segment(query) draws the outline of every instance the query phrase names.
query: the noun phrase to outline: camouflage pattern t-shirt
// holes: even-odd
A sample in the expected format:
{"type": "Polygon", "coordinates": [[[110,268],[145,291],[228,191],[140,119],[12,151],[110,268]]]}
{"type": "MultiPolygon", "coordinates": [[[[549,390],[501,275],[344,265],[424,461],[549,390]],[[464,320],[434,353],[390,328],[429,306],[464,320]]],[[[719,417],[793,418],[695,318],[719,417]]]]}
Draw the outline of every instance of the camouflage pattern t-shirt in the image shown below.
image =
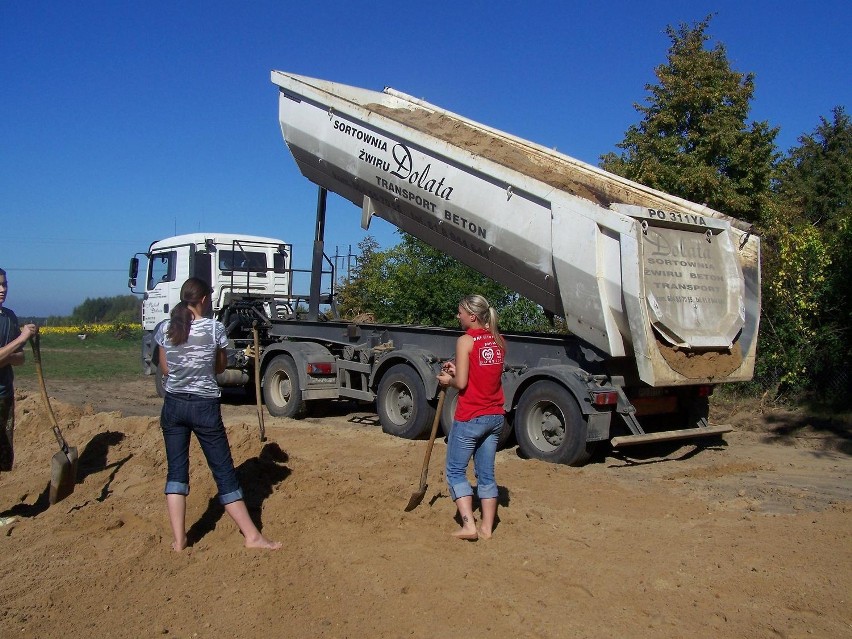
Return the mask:
{"type": "Polygon", "coordinates": [[[205,397],[218,397],[222,394],[215,378],[215,356],[217,348],[225,349],[228,344],[225,328],[221,322],[208,318],[199,318],[192,321],[188,341],[178,346],[173,346],[167,336],[169,321],[162,322],[157,328],[154,340],[165,350],[169,374],[163,378],[164,391],[174,393],[189,393],[205,397]]]}

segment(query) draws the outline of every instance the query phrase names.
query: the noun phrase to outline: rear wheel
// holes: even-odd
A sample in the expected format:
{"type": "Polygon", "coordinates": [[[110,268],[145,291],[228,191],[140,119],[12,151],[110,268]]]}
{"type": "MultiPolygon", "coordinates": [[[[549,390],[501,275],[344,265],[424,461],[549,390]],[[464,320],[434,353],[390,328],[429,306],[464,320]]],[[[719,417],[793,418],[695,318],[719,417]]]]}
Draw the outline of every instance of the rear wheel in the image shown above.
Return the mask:
{"type": "Polygon", "coordinates": [[[706,425],[709,414],[709,398],[705,397],[696,397],[688,401],[680,400],[687,405],[681,408],[678,413],[679,424],[677,428],[696,428],[706,425]]]}
{"type": "Polygon", "coordinates": [[[416,439],[430,428],[436,413],[436,408],[429,403],[422,380],[412,367],[405,364],[396,364],[387,371],[380,381],[376,402],[378,415],[384,432],[407,439],[416,439]]]}
{"type": "Polygon", "coordinates": [[[586,440],[588,425],[575,400],[565,388],[552,381],[545,380],[534,383],[524,392],[518,404],[514,420],[514,431],[520,450],[525,456],[549,462],[577,466],[587,463],[594,449],[586,440]]]}
{"type": "Polygon", "coordinates": [[[271,415],[278,417],[300,418],[306,414],[306,403],[302,398],[296,365],[293,359],[288,355],[279,355],[272,360],[266,370],[262,389],[264,402],[271,415]]]}

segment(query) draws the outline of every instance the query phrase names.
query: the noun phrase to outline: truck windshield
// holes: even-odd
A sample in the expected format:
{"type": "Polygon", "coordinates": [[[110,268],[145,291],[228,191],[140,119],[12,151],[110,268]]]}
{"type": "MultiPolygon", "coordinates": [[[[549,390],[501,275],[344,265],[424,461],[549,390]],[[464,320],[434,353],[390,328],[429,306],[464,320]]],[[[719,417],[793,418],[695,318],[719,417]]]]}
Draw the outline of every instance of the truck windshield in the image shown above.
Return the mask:
{"type": "Polygon", "coordinates": [[[267,269],[267,262],[265,253],[244,251],[221,250],[218,252],[219,260],[219,269],[223,271],[261,271],[265,272],[267,269]]]}

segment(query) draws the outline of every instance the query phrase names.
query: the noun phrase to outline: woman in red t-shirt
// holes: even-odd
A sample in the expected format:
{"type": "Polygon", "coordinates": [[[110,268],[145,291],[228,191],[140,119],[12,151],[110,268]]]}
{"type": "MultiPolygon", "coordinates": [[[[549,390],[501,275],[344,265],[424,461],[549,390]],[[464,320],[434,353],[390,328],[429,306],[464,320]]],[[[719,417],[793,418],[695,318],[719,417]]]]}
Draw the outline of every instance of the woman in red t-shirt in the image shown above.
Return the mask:
{"type": "Polygon", "coordinates": [[[497,313],[481,295],[467,295],[459,304],[457,317],[465,333],[457,339],[455,361],[447,362],[438,378],[439,385],[456,387],[459,391],[454,421],[448,440],[446,463],[446,476],[451,497],[455,501],[463,527],[452,534],[459,539],[472,540],[491,537],[496,514],[498,489],[494,476],[494,464],[499,437],[504,421],[504,398],[501,381],[503,369],[505,341],[498,331],[497,313]],[[466,469],[473,456],[478,495],[481,505],[481,521],[478,529],[473,513],[473,492],[466,476],[466,469]]]}

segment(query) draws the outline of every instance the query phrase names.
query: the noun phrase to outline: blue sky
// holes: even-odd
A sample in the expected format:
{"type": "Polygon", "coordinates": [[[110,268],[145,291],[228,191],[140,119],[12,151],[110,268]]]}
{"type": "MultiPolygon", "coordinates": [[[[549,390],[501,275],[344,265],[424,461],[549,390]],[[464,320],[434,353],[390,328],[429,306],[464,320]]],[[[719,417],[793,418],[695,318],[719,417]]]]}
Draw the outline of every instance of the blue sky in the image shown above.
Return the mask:
{"type": "MultiPolygon", "coordinates": [[[[387,85],[488,125],[531,140],[593,164],[621,140],[628,126],[640,120],[632,104],[646,101],[645,84],[654,81],[653,68],[663,62],[669,45],[665,25],[696,22],[715,12],[709,34],[726,46],[733,69],[757,74],[751,119],[782,127],[776,143],[785,152],[838,104],[850,109],[852,46],[848,35],[852,2],[837,0],[814,2],[748,0],[612,2],[431,2],[140,2],[0,0],[0,265],[7,270],[11,284],[7,304],[20,315],[66,315],[86,298],[126,294],[127,260],[155,240],[179,233],[201,231],[236,232],[277,237],[294,244],[295,265],[308,268],[314,231],[315,187],[300,175],[283,142],[277,120],[277,89],[269,80],[273,68],[380,91],[387,85]]],[[[325,252],[353,250],[364,236],[358,208],[330,194],[325,252]]],[[[378,218],[370,231],[385,247],[397,242],[393,227],[378,218]]]]}

